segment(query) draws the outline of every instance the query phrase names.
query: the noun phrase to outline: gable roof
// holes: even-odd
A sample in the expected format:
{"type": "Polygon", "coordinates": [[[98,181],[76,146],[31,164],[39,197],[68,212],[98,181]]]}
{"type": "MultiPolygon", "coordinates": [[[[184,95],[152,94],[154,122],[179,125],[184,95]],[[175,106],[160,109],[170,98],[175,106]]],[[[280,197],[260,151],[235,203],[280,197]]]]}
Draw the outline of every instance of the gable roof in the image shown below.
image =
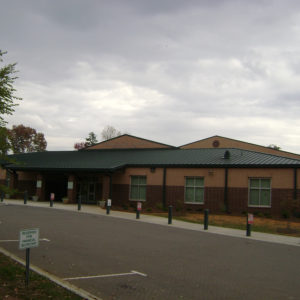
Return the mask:
{"type": "Polygon", "coordinates": [[[110,139],[82,149],[83,150],[107,149],[146,149],[167,148],[176,148],[176,147],[169,145],[138,137],[127,134],[123,134],[123,135],[116,137],[110,139]]]}
{"type": "Polygon", "coordinates": [[[6,163],[4,167],[12,170],[35,171],[79,171],[102,172],[111,172],[126,167],[204,167],[222,168],[226,167],[235,168],[300,168],[300,160],[296,160],[278,156],[251,151],[231,148],[233,149],[130,149],[82,151],[62,151],[40,152],[10,155],[17,163],[6,163]],[[225,151],[230,152],[226,159],[225,151]]]}
{"type": "Polygon", "coordinates": [[[220,136],[217,135],[196,141],[180,146],[179,148],[185,149],[208,148],[236,148],[260,152],[286,157],[297,159],[300,159],[300,155],[298,154],[288,152],[280,150],[277,150],[272,148],[259,145],[238,140],[220,136]]]}

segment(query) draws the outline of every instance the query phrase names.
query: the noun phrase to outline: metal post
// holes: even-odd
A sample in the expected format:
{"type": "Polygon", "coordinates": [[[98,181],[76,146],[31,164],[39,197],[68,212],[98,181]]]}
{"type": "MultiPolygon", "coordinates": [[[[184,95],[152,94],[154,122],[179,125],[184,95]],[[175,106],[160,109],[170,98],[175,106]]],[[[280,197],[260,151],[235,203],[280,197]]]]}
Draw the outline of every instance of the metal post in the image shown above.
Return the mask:
{"type": "Polygon", "coordinates": [[[51,196],[50,199],[50,207],[53,207],[53,200],[51,196]]]}
{"type": "Polygon", "coordinates": [[[81,195],[79,195],[78,200],[78,211],[81,210],[81,195]]]}
{"type": "Polygon", "coordinates": [[[251,236],[251,224],[250,224],[248,219],[248,215],[247,213],[247,217],[246,232],[246,236],[251,236]]]}
{"type": "Polygon", "coordinates": [[[3,202],[4,198],[4,193],[5,192],[1,191],[1,202],[3,202]]]}
{"type": "Polygon", "coordinates": [[[168,208],[168,224],[172,224],[172,206],[171,204],[168,208]]]}
{"type": "Polygon", "coordinates": [[[28,193],[26,189],[24,192],[24,204],[27,204],[28,197],[28,193]]]}
{"type": "Polygon", "coordinates": [[[208,219],[209,211],[210,210],[206,209],[204,211],[204,230],[208,230],[208,219]]]}
{"type": "Polygon", "coordinates": [[[106,203],[106,214],[109,215],[110,213],[111,203],[111,199],[108,199],[106,203]]]}
{"type": "Polygon", "coordinates": [[[140,212],[137,208],[136,213],[136,219],[140,219],[140,212]]]}
{"type": "Polygon", "coordinates": [[[30,264],[30,248],[26,248],[26,273],[25,284],[26,288],[28,288],[29,280],[30,264]]]}

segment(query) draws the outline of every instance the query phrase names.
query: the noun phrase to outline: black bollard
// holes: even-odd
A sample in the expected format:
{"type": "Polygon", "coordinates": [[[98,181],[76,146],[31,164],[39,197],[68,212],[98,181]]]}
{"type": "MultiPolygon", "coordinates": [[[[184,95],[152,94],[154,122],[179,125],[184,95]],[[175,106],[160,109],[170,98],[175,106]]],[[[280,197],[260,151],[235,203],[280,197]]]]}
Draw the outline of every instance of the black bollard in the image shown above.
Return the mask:
{"type": "Polygon", "coordinates": [[[55,194],[53,193],[51,193],[50,196],[50,207],[53,207],[54,197],[55,199],[55,194]]]}
{"type": "Polygon", "coordinates": [[[246,236],[251,236],[251,222],[252,221],[248,220],[252,218],[248,215],[250,214],[247,214],[247,218],[246,231],[246,236]]]}
{"type": "Polygon", "coordinates": [[[27,204],[28,197],[28,193],[26,189],[24,192],[24,204],[27,204]]]}
{"type": "Polygon", "coordinates": [[[168,208],[168,224],[172,224],[172,206],[171,204],[168,208]]]}
{"type": "Polygon", "coordinates": [[[142,208],[142,203],[141,202],[137,202],[136,218],[136,219],[140,219],[140,212],[142,208]]]}
{"type": "Polygon", "coordinates": [[[79,195],[78,200],[78,211],[81,210],[81,195],[79,195]]]}
{"type": "Polygon", "coordinates": [[[4,198],[4,192],[2,190],[1,195],[1,202],[3,202],[4,198]]]}
{"type": "Polygon", "coordinates": [[[210,210],[206,209],[204,211],[204,230],[208,230],[208,219],[209,211],[210,210]]]}
{"type": "Polygon", "coordinates": [[[111,199],[108,199],[106,205],[106,214],[109,215],[110,213],[111,203],[111,199]]]}

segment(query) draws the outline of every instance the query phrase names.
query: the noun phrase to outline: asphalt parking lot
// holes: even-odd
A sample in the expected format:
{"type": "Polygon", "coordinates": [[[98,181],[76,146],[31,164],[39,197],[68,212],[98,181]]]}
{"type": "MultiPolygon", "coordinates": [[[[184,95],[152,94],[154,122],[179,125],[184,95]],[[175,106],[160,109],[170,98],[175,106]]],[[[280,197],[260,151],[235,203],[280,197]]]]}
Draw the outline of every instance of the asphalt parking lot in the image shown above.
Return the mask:
{"type": "Polygon", "coordinates": [[[103,299],[299,299],[300,289],[299,283],[300,255],[300,247],[270,243],[189,230],[116,218],[109,216],[86,214],[76,212],[24,206],[5,205],[0,207],[0,246],[21,258],[25,258],[25,251],[19,250],[17,241],[21,228],[40,228],[40,238],[49,240],[41,241],[39,247],[31,250],[31,263],[103,299]]]}

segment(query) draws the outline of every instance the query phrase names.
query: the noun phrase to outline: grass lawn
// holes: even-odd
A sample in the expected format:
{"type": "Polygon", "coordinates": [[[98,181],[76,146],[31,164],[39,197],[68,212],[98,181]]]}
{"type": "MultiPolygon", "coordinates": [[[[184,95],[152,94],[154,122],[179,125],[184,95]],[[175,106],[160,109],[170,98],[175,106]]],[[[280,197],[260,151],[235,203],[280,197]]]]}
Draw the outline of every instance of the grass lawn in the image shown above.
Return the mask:
{"type": "MultiPolygon", "coordinates": [[[[300,218],[274,218],[257,215],[254,215],[254,222],[251,227],[251,231],[261,232],[265,233],[287,235],[289,236],[300,237],[300,218]]],[[[235,215],[231,214],[222,213],[218,214],[213,214],[209,213],[209,225],[231,228],[236,229],[246,230],[246,214],[235,215]]],[[[177,211],[173,209],[173,219],[178,220],[195,223],[204,224],[204,212],[182,211],[177,211]]],[[[146,209],[140,213],[144,214],[151,215],[168,218],[168,213],[160,210],[155,210],[151,211],[146,209]]],[[[124,211],[134,213],[136,209],[132,207],[128,207],[125,209],[121,207],[114,207],[113,210],[124,211]]]]}
{"type": "MultiPolygon", "coordinates": [[[[254,223],[251,229],[253,231],[268,233],[277,234],[289,235],[290,236],[300,237],[300,219],[274,219],[263,217],[254,216],[254,223]]],[[[246,216],[239,216],[224,214],[209,214],[209,225],[225,227],[246,230],[246,216]]],[[[204,213],[196,213],[188,212],[181,215],[177,215],[173,217],[175,219],[188,222],[199,223],[203,224],[204,218],[204,213]]],[[[167,213],[152,213],[158,216],[167,217],[167,213]]]]}
{"type": "Polygon", "coordinates": [[[25,287],[25,268],[21,265],[8,257],[1,253],[0,254],[0,299],[8,300],[31,299],[37,299],[41,300],[46,299],[68,299],[77,300],[84,299],[59,286],[47,279],[31,271],[30,272],[30,279],[28,288],[25,287]]]}

